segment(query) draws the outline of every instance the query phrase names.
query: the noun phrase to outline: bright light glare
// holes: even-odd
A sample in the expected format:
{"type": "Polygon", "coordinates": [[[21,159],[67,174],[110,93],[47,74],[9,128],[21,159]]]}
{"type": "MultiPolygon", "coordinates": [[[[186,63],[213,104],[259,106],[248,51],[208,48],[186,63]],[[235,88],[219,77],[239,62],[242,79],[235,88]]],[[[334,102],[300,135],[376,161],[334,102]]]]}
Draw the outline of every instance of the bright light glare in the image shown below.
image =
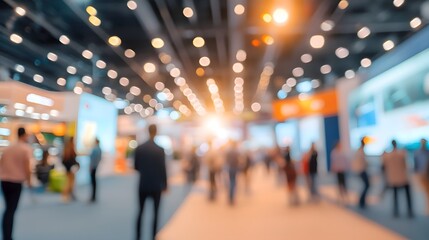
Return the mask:
{"type": "Polygon", "coordinates": [[[324,46],[325,42],[325,38],[321,35],[315,35],[313,36],[312,36],[310,40],[310,44],[313,48],[318,49],[322,48],[324,46]]]}
{"type": "Polygon", "coordinates": [[[195,37],[193,40],[193,45],[198,48],[200,48],[204,46],[205,44],[205,40],[201,37],[195,37]]]}
{"type": "Polygon", "coordinates": [[[22,43],[23,39],[22,37],[17,34],[11,34],[10,36],[10,40],[15,43],[18,44],[22,43]]]}
{"type": "Polygon", "coordinates": [[[384,42],[383,45],[384,50],[388,51],[394,48],[395,47],[395,43],[391,40],[388,40],[384,42]]]}
{"type": "Polygon", "coordinates": [[[151,43],[153,47],[158,49],[163,47],[164,45],[164,41],[160,38],[155,38],[153,39],[152,39],[151,43]]]}
{"type": "Polygon", "coordinates": [[[188,18],[191,18],[194,14],[193,10],[191,10],[193,9],[189,7],[185,7],[183,10],[183,15],[188,18]]]}
{"type": "Polygon", "coordinates": [[[289,17],[289,13],[284,9],[280,8],[274,11],[273,16],[274,21],[279,24],[283,24],[286,23],[289,17]]]}
{"type": "Polygon", "coordinates": [[[240,15],[242,15],[245,11],[245,7],[241,4],[237,4],[234,8],[234,10],[235,14],[240,15]]]}
{"type": "Polygon", "coordinates": [[[137,7],[137,3],[135,1],[131,0],[127,2],[127,7],[131,10],[135,10],[137,7]]]}
{"type": "Polygon", "coordinates": [[[24,16],[26,14],[26,10],[23,8],[18,6],[18,7],[15,8],[15,12],[20,16],[24,16]]]}
{"type": "Polygon", "coordinates": [[[117,36],[110,36],[108,40],[109,44],[115,47],[116,47],[121,45],[121,39],[117,36]]]}

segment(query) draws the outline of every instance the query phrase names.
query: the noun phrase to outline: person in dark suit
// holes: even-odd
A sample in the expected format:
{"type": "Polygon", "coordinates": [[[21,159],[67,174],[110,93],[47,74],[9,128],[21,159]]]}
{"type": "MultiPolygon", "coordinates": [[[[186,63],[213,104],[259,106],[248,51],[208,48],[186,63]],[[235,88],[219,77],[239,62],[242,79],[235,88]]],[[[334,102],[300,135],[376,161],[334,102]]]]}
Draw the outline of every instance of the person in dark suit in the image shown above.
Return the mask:
{"type": "Polygon", "coordinates": [[[152,235],[154,240],[157,233],[158,212],[161,199],[162,192],[167,190],[167,176],[164,149],[157,145],[154,141],[154,139],[157,133],[157,129],[156,125],[150,125],[148,129],[150,137],[148,141],[143,144],[138,146],[135,151],[135,164],[134,166],[140,176],[139,187],[138,191],[139,195],[139,207],[137,221],[136,238],[137,240],[141,239],[141,224],[145,200],[152,197],[154,204],[153,231],[152,235]]]}
{"type": "Polygon", "coordinates": [[[309,151],[309,166],[310,186],[310,190],[311,200],[318,200],[319,196],[317,189],[317,182],[318,162],[318,152],[317,152],[315,143],[312,143],[311,147],[309,151]]]}

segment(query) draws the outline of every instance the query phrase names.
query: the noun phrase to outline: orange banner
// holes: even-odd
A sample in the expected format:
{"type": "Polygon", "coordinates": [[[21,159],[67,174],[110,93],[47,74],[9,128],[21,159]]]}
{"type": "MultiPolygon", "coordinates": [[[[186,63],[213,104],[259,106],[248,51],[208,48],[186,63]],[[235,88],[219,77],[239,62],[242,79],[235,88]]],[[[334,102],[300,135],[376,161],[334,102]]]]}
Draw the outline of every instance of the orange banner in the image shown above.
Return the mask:
{"type": "Polygon", "coordinates": [[[314,94],[305,95],[300,97],[294,97],[289,99],[276,101],[273,102],[273,118],[279,121],[284,121],[291,118],[298,118],[316,114],[327,116],[332,115],[336,115],[338,112],[338,107],[336,90],[332,89],[314,94]]]}

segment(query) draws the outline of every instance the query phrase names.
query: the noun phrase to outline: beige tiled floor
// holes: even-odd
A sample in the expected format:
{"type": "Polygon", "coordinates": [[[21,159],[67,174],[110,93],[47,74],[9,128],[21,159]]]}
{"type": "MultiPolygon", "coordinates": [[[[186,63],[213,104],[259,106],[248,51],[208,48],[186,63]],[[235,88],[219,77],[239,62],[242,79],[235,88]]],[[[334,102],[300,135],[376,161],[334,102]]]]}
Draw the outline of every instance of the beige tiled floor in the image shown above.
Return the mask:
{"type": "MultiPolygon", "coordinates": [[[[220,195],[217,202],[208,202],[205,191],[206,182],[197,183],[196,190],[188,198],[180,209],[160,233],[158,239],[163,240],[250,240],[262,239],[273,240],[296,239],[380,239],[386,240],[404,238],[375,223],[365,219],[354,213],[340,207],[324,202],[316,204],[303,203],[298,207],[292,207],[288,206],[285,192],[283,187],[279,187],[273,176],[268,176],[260,169],[256,169],[253,175],[252,193],[249,195],[243,194],[243,189],[239,188],[239,193],[236,206],[232,207],[227,204],[225,193],[220,195]]],[[[301,197],[305,198],[305,191],[301,188],[300,193],[301,197]]]]}

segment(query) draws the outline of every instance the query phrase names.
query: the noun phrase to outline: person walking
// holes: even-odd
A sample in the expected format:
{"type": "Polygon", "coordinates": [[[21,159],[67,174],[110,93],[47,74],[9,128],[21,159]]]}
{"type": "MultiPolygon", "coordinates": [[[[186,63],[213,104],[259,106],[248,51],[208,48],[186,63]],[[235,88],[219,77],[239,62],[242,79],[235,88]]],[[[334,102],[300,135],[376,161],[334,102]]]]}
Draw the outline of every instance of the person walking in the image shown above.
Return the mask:
{"type": "Polygon", "coordinates": [[[96,174],[98,166],[102,158],[102,152],[99,139],[95,139],[95,144],[91,152],[90,157],[90,174],[92,190],[90,202],[95,204],[96,200],[96,193],[97,187],[96,174]]]}
{"type": "Polygon", "coordinates": [[[311,197],[310,200],[314,201],[319,199],[319,194],[317,188],[317,183],[318,163],[318,152],[317,152],[315,143],[312,143],[311,147],[308,154],[309,158],[308,167],[309,167],[308,171],[309,171],[310,194],[311,197]]]}
{"type": "Polygon", "coordinates": [[[66,177],[67,179],[66,184],[63,190],[63,201],[65,202],[69,202],[71,198],[71,200],[76,200],[76,198],[74,192],[75,178],[75,174],[78,170],[80,165],[79,164],[76,159],[77,155],[75,149],[74,142],[74,138],[70,137],[68,141],[66,143],[64,149],[63,157],[63,161],[62,162],[65,168],[66,172],[66,177]]]}
{"type": "Polygon", "coordinates": [[[237,142],[231,142],[230,147],[226,153],[226,165],[228,173],[229,179],[229,204],[234,206],[235,202],[236,191],[237,177],[237,173],[239,172],[240,166],[240,154],[238,150],[238,146],[237,142]]]}
{"type": "Polygon", "coordinates": [[[168,184],[167,183],[167,179],[166,162],[164,149],[156,144],[154,140],[157,134],[157,129],[156,125],[149,125],[148,130],[150,139],[146,142],[138,146],[135,151],[134,164],[135,169],[139,174],[139,185],[138,190],[139,202],[136,229],[136,238],[137,240],[141,239],[141,224],[145,202],[147,198],[151,198],[155,202],[153,206],[154,210],[152,230],[152,239],[155,239],[157,232],[159,208],[160,205],[162,192],[167,191],[168,184]]]}
{"type": "Polygon", "coordinates": [[[361,139],[361,145],[357,151],[356,151],[354,159],[353,164],[354,171],[358,174],[362,182],[363,186],[359,199],[359,205],[358,203],[359,208],[364,209],[366,208],[366,198],[370,185],[369,179],[367,171],[368,164],[366,158],[364,150],[366,144],[365,143],[365,137],[361,139]]]}
{"type": "Polygon", "coordinates": [[[4,150],[0,160],[0,174],[1,186],[5,203],[5,210],[3,214],[2,225],[2,232],[3,240],[12,240],[14,220],[14,216],[17,209],[22,189],[22,185],[25,181],[31,188],[31,177],[30,160],[32,157],[32,150],[27,143],[28,136],[24,128],[19,128],[17,133],[18,135],[18,141],[4,150]]]}
{"type": "Polygon", "coordinates": [[[406,155],[406,150],[398,149],[396,140],[392,140],[391,145],[392,143],[393,150],[385,156],[385,165],[386,175],[389,186],[393,191],[393,214],[394,218],[399,217],[399,212],[398,191],[403,188],[405,191],[407,201],[408,215],[410,218],[414,218],[411,195],[410,190],[410,186],[407,172],[406,155]]]}
{"type": "Polygon", "coordinates": [[[295,165],[292,160],[290,146],[287,146],[284,153],[284,159],[283,157],[284,162],[283,167],[285,173],[287,185],[287,187],[289,195],[289,203],[292,205],[298,205],[299,203],[299,198],[296,187],[296,183],[297,175],[295,165]]]}
{"type": "Polygon", "coordinates": [[[48,157],[49,159],[49,153],[47,149],[46,149],[44,150],[43,151],[42,158],[38,164],[36,165],[35,170],[37,179],[40,181],[41,185],[40,189],[41,189],[42,192],[44,192],[48,186],[49,182],[49,178],[51,170],[55,167],[53,166],[55,165],[49,164],[48,157]]]}
{"type": "Polygon", "coordinates": [[[204,160],[207,166],[209,175],[209,193],[208,197],[209,201],[213,201],[216,200],[217,194],[217,179],[221,169],[221,159],[223,156],[223,150],[221,149],[215,149],[214,144],[211,140],[209,144],[209,149],[206,153],[204,157],[204,160]]]}
{"type": "Polygon", "coordinates": [[[331,152],[331,170],[336,174],[339,193],[339,200],[343,202],[345,205],[347,202],[347,192],[346,175],[349,168],[349,160],[347,155],[343,150],[340,142],[338,141],[331,152]]]}
{"type": "Polygon", "coordinates": [[[416,176],[420,184],[421,188],[425,195],[426,199],[426,215],[429,215],[429,150],[427,144],[427,140],[425,139],[421,139],[420,144],[420,148],[414,152],[415,170],[416,176]]]}

